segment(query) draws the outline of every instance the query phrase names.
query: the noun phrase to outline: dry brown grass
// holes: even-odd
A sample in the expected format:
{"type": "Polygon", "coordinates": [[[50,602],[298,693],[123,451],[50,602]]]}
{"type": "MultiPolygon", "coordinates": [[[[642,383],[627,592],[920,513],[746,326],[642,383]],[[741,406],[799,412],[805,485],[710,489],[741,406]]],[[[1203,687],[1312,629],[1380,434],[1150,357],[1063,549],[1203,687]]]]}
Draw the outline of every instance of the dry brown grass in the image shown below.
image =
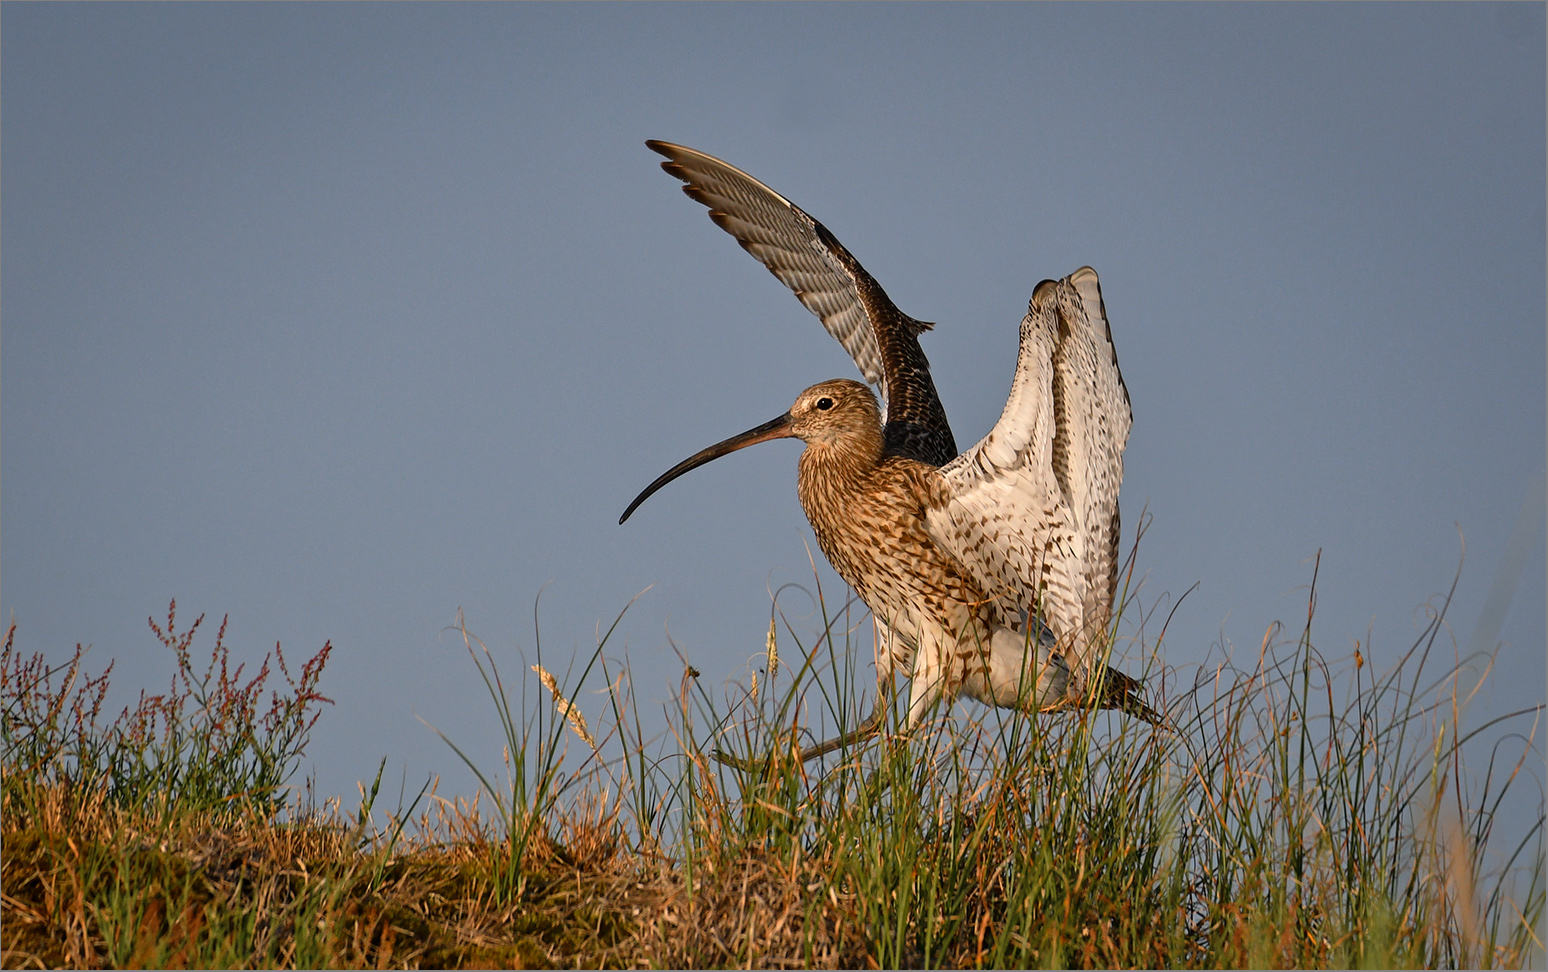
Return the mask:
{"type": "Polygon", "coordinates": [[[529,846],[522,900],[501,905],[493,888],[509,848],[467,804],[438,803],[389,857],[379,842],[361,847],[353,830],[339,815],[316,811],[282,824],[255,815],[181,814],[174,819],[116,807],[101,797],[58,785],[8,791],[0,824],[0,859],[3,863],[4,968],[205,967],[214,957],[253,967],[413,968],[646,967],[854,967],[868,964],[855,896],[835,890],[824,861],[767,853],[703,857],[690,882],[673,861],[624,851],[615,818],[568,820],[560,840],[543,833],[529,846]],[[299,940],[297,922],[311,924],[311,942],[299,940]]]}
{"type": "Polygon", "coordinates": [[[467,811],[441,815],[438,832],[421,833],[387,856],[379,842],[360,847],[352,827],[336,815],[317,811],[283,824],[254,815],[190,814],[151,816],[55,785],[24,795],[8,792],[2,822],[4,967],[205,967],[214,959],[251,967],[471,967],[632,966],[650,962],[639,932],[669,907],[675,893],[669,870],[645,867],[616,852],[616,840],[581,829],[569,846],[542,837],[529,853],[526,893],[518,904],[496,904],[489,862],[507,853],[467,811]]]}

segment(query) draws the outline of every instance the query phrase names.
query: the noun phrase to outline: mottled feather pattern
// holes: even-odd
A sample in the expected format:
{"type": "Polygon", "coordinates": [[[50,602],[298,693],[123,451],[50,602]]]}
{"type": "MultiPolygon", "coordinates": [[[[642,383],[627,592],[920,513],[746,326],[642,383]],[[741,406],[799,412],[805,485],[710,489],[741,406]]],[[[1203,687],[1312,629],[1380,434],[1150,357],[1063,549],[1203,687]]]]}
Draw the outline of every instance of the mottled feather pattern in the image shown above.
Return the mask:
{"type": "Polygon", "coordinates": [[[1096,273],[1086,267],[1055,287],[1061,338],[1054,359],[1055,401],[1070,413],[1055,440],[1056,473],[1064,485],[1079,530],[1088,542],[1082,561],[1081,619],[1088,638],[1099,639],[1109,623],[1118,565],[1119,513],[1117,499],[1122,479],[1122,454],[1132,422],[1130,403],[1119,370],[1096,273]]]}
{"type": "Polygon", "coordinates": [[[862,384],[840,380],[822,383],[804,392],[791,411],[803,421],[812,414],[805,403],[825,396],[836,403],[820,421],[835,434],[802,433],[808,444],[799,463],[798,492],[823,554],[873,611],[879,625],[878,668],[882,678],[901,668],[914,679],[909,716],[915,720],[938,695],[964,692],[988,704],[1024,705],[1036,709],[1067,704],[1062,680],[1049,681],[1060,689],[1043,693],[1037,671],[1025,671],[1029,661],[1064,673],[1063,660],[1051,659],[1052,639],[1035,626],[1032,646],[1024,644],[1025,622],[1016,599],[996,596],[929,535],[926,513],[951,501],[950,485],[937,468],[905,457],[886,455],[881,447],[875,402],[862,384]]]}
{"type": "Polygon", "coordinates": [[[931,535],[977,576],[1017,598],[1026,610],[1038,613],[1051,628],[1060,647],[1072,655],[1078,691],[1104,643],[1116,578],[1119,521],[1117,499],[1122,477],[1122,454],[1132,420],[1094,270],[1084,268],[1063,281],[1043,281],[1034,291],[1022,329],[1017,371],[1008,401],[996,426],[981,442],[940,471],[951,486],[952,500],[928,516],[931,535]]]}

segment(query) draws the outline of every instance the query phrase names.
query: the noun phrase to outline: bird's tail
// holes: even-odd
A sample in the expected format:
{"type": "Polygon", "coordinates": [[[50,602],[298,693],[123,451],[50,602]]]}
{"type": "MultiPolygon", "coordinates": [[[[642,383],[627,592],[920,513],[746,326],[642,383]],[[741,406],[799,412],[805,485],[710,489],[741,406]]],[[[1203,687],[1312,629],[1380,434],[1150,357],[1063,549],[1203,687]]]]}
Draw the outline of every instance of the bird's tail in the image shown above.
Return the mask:
{"type": "Polygon", "coordinates": [[[1101,683],[1097,688],[1098,707],[1120,710],[1145,720],[1153,725],[1164,725],[1164,718],[1150,707],[1143,698],[1144,687],[1143,683],[1111,667],[1103,666],[1104,670],[1101,683]]]}

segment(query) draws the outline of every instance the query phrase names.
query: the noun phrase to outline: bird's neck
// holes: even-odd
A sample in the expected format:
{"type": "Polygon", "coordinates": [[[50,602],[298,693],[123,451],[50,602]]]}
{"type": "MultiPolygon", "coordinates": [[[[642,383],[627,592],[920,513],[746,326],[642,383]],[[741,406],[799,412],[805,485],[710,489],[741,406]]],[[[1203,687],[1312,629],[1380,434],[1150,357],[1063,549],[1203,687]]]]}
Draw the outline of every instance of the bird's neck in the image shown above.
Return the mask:
{"type": "Polygon", "coordinates": [[[798,462],[798,490],[802,504],[811,520],[822,512],[835,512],[846,504],[848,499],[864,491],[870,483],[883,457],[883,440],[880,428],[872,428],[827,439],[809,441],[798,462]]]}

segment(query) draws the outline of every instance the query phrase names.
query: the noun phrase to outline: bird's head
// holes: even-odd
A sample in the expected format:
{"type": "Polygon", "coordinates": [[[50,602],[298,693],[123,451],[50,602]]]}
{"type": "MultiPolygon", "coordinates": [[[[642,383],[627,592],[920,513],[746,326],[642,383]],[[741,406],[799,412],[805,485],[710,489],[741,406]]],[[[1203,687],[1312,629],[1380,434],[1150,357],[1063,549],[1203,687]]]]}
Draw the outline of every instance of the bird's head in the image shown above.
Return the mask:
{"type": "Polygon", "coordinates": [[[778,438],[798,437],[810,446],[829,447],[848,442],[864,443],[866,448],[880,454],[881,432],[880,411],[875,397],[865,384],[847,379],[834,379],[811,386],[801,393],[787,412],[770,421],[704,449],[668,470],[642,491],[619,518],[620,525],[651,495],[672,480],[701,465],[748,446],[778,438]]]}
{"type": "Polygon", "coordinates": [[[812,386],[802,392],[787,413],[790,425],[788,434],[800,438],[808,444],[827,444],[870,434],[879,436],[881,423],[877,401],[870,389],[862,383],[845,379],[835,379],[812,386]]]}

